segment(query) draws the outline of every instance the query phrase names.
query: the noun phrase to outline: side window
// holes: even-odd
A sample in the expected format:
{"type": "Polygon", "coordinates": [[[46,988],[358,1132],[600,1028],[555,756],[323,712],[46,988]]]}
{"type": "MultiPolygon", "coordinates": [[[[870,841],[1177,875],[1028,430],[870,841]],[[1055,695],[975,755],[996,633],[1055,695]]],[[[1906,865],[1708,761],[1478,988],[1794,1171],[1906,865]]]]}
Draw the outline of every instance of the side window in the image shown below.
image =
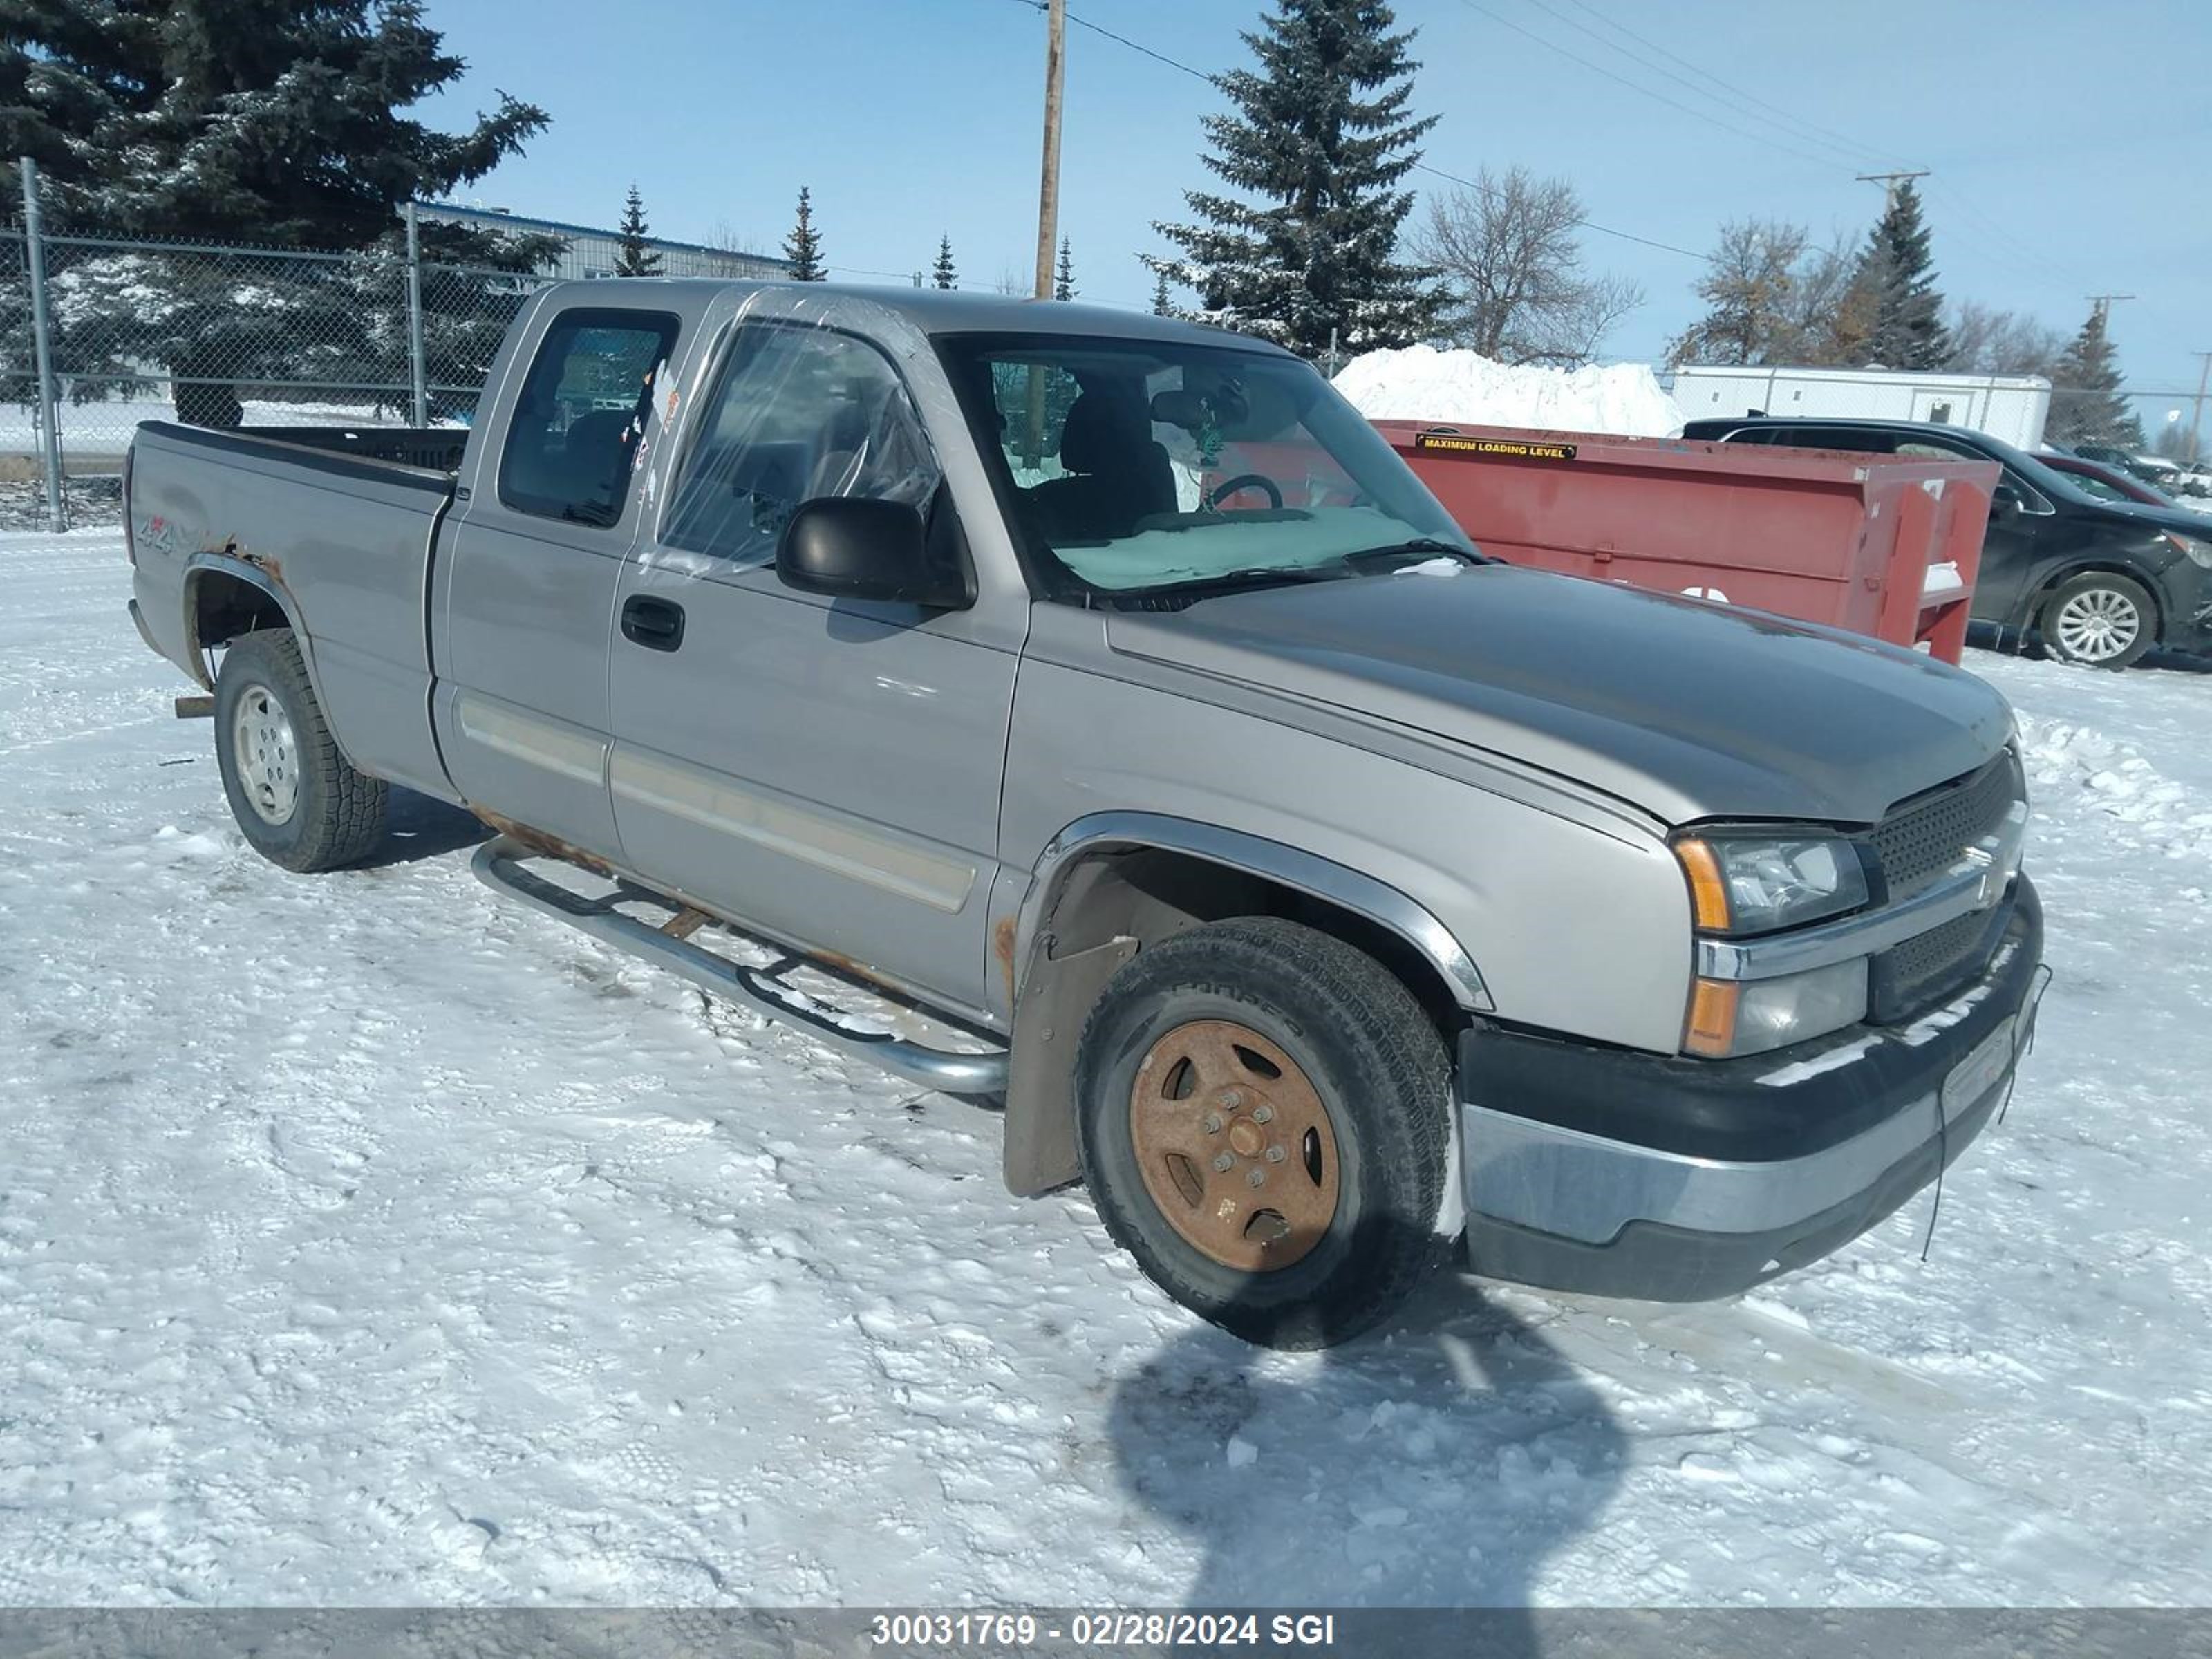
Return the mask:
{"type": "Polygon", "coordinates": [[[896,501],[928,511],[943,475],[906,387],[880,351],[852,337],[808,326],[756,324],[740,329],[697,419],[700,426],[660,539],[666,544],[754,566],[772,561],[783,527],[799,503],[821,497],[848,496],[896,501]]]}
{"type": "Polygon", "coordinates": [[[1781,441],[1795,447],[1870,453],[1890,453],[1893,444],[1890,435],[1868,428],[1813,427],[1782,436],[1781,441]]]}
{"type": "Polygon", "coordinates": [[[664,313],[607,309],[578,309],[556,317],[525,379],[501,459],[498,487],[500,501],[520,513],[596,526],[611,526],[622,515],[635,452],[656,378],[662,375],[679,330],[678,319],[664,313]]]}
{"type": "Polygon", "coordinates": [[[1960,447],[1918,439],[1905,439],[1897,443],[1896,453],[1900,456],[1942,460],[1968,460],[1983,459],[1960,447]]]}

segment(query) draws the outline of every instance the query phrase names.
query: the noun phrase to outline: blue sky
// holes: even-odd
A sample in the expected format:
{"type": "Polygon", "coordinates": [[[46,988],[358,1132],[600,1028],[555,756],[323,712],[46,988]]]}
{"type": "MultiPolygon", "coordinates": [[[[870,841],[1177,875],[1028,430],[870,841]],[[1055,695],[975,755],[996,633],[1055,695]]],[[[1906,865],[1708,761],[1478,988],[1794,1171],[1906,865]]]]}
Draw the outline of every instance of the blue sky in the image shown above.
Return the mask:
{"type": "MultiPolygon", "coordinates": [[[[1945,290],[2078,327],[2093,291],[2128,293],[2112,321],[2133,387],[2194,390],[2199,350],[2212,342],[2212,6],[2168,0],[1399,0],[1401,22],[1419,27],[1415,106],[1441,116],[1425,159],[1454,173],[1522,164],[1574,183],[1593,222],[1687,250],[1706,249],[1723,220],[1756,214],[1803,221],[1820,236],[1869,222],[1881,194],[1852,175],[1888,165],[1932,167],[1928,204],[1945,290]],[[1737,88],[1726,93],[1605,25],[1618,22],[1737,88]],[[1825,131],[1810,138],[1742,94],[1825,131]]],[[[501,88],[542,104],[554,118],[548,133],[463,197],[543,216],[611,224],[635,179],[658,234],[698,240],[726,224],[771,251],[781,246],[799,184],[811,185],[829,261],[858,281],[924,268],[947,233],[966,285],[1029,271],[1034,244],[1044,23],[1024,0],[856,0],[795,5],[748,0],[431,0],[431,19],[471,68],[430,118],[457,122],[501,88]]],[[[1133,256],[1160,246],[1150,222],[1181,213],[1182,190],[1201,185],[1200,117],[1220,104],[1209,86],[1088,29],[1070,26],[1061,216],[1085,298],[1142,304],[1151,283],[1133,256]]],[[[1075,15],[1193,66],[1216,70],[1245,60],[1237,33],[1256,20],[1261,0],[1073,0],[1075,15]]],[[[1612,355],[1649,359],[1695,312],[1696,259],[1592,233],[1588,261],[1641,282],[1649,299],[1608,341],[1612,355]]],[[[2149,427],[2175,399],[2139,404],[2149,427]]]]}

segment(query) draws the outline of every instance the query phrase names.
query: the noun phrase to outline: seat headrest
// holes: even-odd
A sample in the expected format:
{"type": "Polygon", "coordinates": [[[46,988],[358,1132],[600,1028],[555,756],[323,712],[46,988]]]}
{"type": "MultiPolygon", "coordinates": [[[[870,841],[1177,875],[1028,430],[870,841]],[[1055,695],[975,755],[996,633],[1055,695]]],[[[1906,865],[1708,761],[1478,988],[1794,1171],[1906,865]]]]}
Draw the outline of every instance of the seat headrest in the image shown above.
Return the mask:
{"type": "Polygon", "coordinates": [[[1125,468],[1150,440],[1150,433],[1134,410],[1109,394],[1086,391],[1074,400],[1065,420],[1060,447],[1060,463],[1068,472],[1091,474],[1125,468]]]}

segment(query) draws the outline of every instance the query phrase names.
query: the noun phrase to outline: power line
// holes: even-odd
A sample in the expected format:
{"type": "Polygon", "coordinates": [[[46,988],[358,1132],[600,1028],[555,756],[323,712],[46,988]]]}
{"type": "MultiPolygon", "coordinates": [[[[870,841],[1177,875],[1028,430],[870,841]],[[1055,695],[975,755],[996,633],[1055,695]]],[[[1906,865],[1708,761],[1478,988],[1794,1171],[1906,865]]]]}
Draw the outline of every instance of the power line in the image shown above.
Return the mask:
{"type": "MultiPolygon", "coordinates": [[[[1869,159],[1889,165],[1898,161],[1832,129],[1826,128],[1726,80],[1632,29],[1583,0],[1568,0],[1568,3],[1595,18],[1607,28],[1637,42],[1691,74],[1713,85],[1719,92],[1794,126],[1806,140],[1853,155],[1855,166],[1869,159]]],[[[1540,0],[1532,0],[1548,13],[1553,9],[1540,0]]]]}
{"type": "MultiPolygon", "coordinates": [[[[1066,21],[1112,40],[1146,57],[1218,88],[1221,87],[1221,77],[1193,66],[1095,23],[1069,9],[1066,14],[1066,21]]],[[[1580,216],[1572,222],[1595,233],[1705,262],[1708,256],[1704,252],[1621,230],[1580,216]]],[[[1429,174],[1494,198],[1500,194],[1495,186],[1488,186],[1422,161],[1413,163],[1413,170],[1429,174]]],[[[1046,9],[1042,0],[1012,0],[1024,9],[1042,12],[1046,9]]]]}
{"type": "MultiPolygon", "coordinates": [[[[1810,121],[1716,75],[1602,13],[1584,0],[1565,0],[1613,30],[1638,43],[1729,94],[1788,124],[1796,130],[1791,135],[1857,158],[1869,157],[1893,163],[1895,159],[1847,135],[1810,121]]],[[[2014,234],[1997,219],[1978,210],[1956,187],[1939,183],[1929,187],[1972,224],[1952,223],[1952,233],[1983,243],[2002,261],[2018,266],[2028,266],[2063,281],[2077,281],[2079,276],[2014,234]]],[[[1666,73],[1556,10],[1547,0],[1527,0],[1532,5],[1656,72],[1666,73]]],[[[1734,132],[1744,130],[1675,103],[1674,106],[1734,132]]],[[[1523,28],[1517,31],[1578,62],[1584,61],[1523,28]]],[[[1510,27],[1519,28],[1470,0],[1461,2],[1510,27]]],[[[1891,173],[1859,175],[1862,179],[1892,179],[1891,173]]],[[[1921,177],[1926,171],[1899,168],[1895,177],[1911,171],[1921,177]]],[[[1808,160],[1818,160],[1794,149],[1790,152],[1808,160]]],[[[1622,76],[1609,75],[1609,78],[1633,86],[1622,76]]],[[[1586,65],[1606,74],[1601,65],[1586,65]]],[[[1638,88],[1650,96],[1659,95],[1638,88]]]]}
{"type": "Polygon", "coordinates": [[[1780,150],[1825,169],[1838,168],[1844,164],[1780,142],[1774,133],[1742,126],[1713,115],[1615,72],[1527,28],[1474,0],[1460,0],[1461,5],[1576,64],[1645,97],[1738,136],[1780,150]]]}

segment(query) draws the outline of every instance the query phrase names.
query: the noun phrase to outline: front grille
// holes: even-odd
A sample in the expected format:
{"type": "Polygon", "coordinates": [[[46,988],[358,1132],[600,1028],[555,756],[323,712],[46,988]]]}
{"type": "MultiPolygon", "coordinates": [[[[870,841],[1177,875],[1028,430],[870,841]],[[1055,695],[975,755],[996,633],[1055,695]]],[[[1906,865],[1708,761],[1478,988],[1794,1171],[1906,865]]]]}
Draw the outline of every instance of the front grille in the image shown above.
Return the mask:
{"type": "MultiPolygon", "coordinates": [[[[1999,827],[2023,790],[2018,763],[2008,751],[1971,775],[1916,799],[1893,812],[1869,838],[1879,855],[1891,902],[1912,897],[1958,864],[1965,850],[1999,827]]],[[[1980,973],[1999,945],[2010,920],[2012,907],[2008,899],[1990,909],[1970,912],[1923,933],[1874,958],[1870,1014],[1877,1024],[1900,1024],[1955,993],[1980,973]]]]}
{"type": "Polygon", "coordinates": [[[1871,1016],[1876,1024],[1888,1024],[1904,1022],[1957,991],[1978,975],[1997,947],[2011,919],[2012,906],[2008,900],[1990,909],[1971,912],[1917,935],[1874,959],[1871,1016]]]}
{"type": "Polygon", "coordinates": [[[1906,897],[1931,884],[1958,861],[1965,849],[1999,826],[2019,794],[2016,765],[2009,751],[1996,757],[1978,773],[1936,790],[1893,811],[1873,833],[1871,840],[1879,856],[1892,900],[1906,897]]]}

